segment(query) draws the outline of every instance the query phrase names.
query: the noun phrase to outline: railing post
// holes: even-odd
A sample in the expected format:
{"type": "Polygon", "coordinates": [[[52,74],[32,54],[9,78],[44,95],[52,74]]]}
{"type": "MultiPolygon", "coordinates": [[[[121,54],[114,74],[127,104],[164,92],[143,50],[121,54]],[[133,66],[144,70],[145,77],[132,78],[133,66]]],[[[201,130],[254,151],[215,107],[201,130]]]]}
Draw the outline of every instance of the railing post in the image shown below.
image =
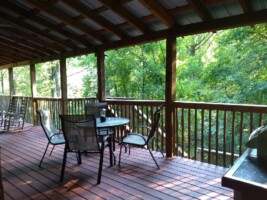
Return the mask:
{"type": "Polygon", "coordinates": [[[98,50],[96,54],[97,58],[97,66],[98,82],[98,99],[100,102],[104,100],[105,100],[106,96],[105,98],[105,73],[104,66],[105,68],[104,64],[105,65],[104,61],[105,57],[104,52],[103,50],[98,50]]]}
{"type": "Polygon", "coordinates": [[[31,83],[32,99],[32,109],[33,113],[32,111],[33,123],[35,127],[37,124],[37,118],[36,111],[37,107],[35,99],[36,95],[37,97],[36,79],[36,73],[35,64],[32,64],[31,62],[30,67],[30,71],[31,83]]]}
{"type": "Polygon", "coordinates": [[[176,88],[176,41],[176,37],[171,36],[167,38],[166,51],[166,92],[165,96],[166,106],[166,114],[165,118],[166,124],[166,157],[172,157],[174,152],[174,139],[175,121],[174,112],[175,108],[173,105],[175,100],[176,92],[175,94],[176,88]]]}
{"type": "Polygon", "coordinates": [[[14,95],[15,95],[14,79],[13,76],[13,68],[9,68],[8,70],[9,76],[9,81],[10,93],[10,97],[14,95]]]}
{"type": "Polygon", "coordinates": [[[61,100],[62,110],[62,114],[67,114],[68,112],[68,101],[67,97],[68,99],[67,90],[67,77],[66,62],[66,58],[63,58],[63,56],[60,60],[60,66],[61,82],[61,100]]]}

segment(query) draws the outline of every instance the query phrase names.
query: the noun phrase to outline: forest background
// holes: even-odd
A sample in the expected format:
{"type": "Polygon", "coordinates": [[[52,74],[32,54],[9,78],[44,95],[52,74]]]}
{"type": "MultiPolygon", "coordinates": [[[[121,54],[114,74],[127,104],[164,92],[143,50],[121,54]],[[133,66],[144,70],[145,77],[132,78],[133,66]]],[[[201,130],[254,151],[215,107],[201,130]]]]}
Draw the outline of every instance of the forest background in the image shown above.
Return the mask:
{"type": "MultiPolygon", "coordinates": [[[[183,101],[212,102],[230,103],[251,104],[267,104],[267,24],[263,24],[250,27],[245,27],[215,32],[177,38],[177,55],[176,100],[183,101]]],[[[165,89],[166,41],[162,41],[129,47],[105,52],[106,97],[130,97],[135,99],[150,100],[164,100],[165,96],[165,89]]],[[[68,91],[68,98],[91,97],[97,97],[97,78],[96,57],[92,54],[88,55],[67,59],[68,91]]],[[[38,96],[45,97],[60,97],[60,86],[59,61],[36,64],[37,88],[38,96]]],[[[31,96],[30,83],[30,70],[28,66],[14,68],[15,93],[18,95],[31,96]]],[[[7,69],[0,70],[1,80],[0,91],[2,95],[9,95],[8,74],[7,69]]]]}

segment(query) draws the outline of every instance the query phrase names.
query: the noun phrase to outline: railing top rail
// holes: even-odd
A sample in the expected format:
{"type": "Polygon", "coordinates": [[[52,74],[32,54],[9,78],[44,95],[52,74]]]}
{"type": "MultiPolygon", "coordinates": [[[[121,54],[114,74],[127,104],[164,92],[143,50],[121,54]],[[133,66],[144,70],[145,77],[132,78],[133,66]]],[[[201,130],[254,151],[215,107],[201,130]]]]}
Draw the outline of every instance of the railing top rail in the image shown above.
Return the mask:
{"type": "Polygon", "coordinates": [[[159,106],[165,103],[165,101],[161,100],[126,100],[110,99],[106,99],[105,101],[112,104],[130,105],[134,104],[134,105],[151,106],[159,106]]]}
{"type": "Polygon", "coordinates": [[[196,102],[186,102],[176,101],[174,105],[177,107],[183,108],[196,109],[201,109],[218,110],[229,111],[246,112],[250,112],[267,113],[267,106],[265,105],[260,105],[242,104],[234,104],[218,103],[214,103],[196,102]]]}

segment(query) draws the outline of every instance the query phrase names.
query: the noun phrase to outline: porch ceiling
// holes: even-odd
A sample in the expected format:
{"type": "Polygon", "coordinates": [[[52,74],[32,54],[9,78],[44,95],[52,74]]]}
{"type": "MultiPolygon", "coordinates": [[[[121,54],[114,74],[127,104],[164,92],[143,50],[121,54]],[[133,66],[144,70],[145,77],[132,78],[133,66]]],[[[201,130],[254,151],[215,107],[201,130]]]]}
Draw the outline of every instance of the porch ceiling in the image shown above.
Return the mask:
{"type": "Polygon", "coordinates": [[[107,50],[127,46],[163,39],[171,35],[182,36],[204,32],[215,31],[223,29],[260,23],[267,21],[267,0],[112,0],[11,0],[2,0],[0,6],[0,67],[4,68],[28,63],[30,61],[35,63],[59,58],[61,56],[67,57],[77,55],[95,52],[99,49],[107,50]]]}

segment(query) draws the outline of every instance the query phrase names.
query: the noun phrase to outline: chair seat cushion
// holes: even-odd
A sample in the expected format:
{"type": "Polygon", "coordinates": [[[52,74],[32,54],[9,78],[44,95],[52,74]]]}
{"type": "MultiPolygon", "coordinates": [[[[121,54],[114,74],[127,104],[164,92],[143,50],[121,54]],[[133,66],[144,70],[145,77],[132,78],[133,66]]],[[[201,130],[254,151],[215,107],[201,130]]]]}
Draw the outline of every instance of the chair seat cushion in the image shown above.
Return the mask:
{"type": "Polygon", "coordinates": [[[147,140],[147,136],[144,136],[140,134],[130,133],[132,134],[128,134],[123,140],[123,143],[131,144],[140,146],[144,146],[145,145],[147,140]]]}
{"type": "Polygon", "coordinates": [[[52,142],[50,143],[55,145],[58,144],[64,144],[65,142],[64,136],[61,134],[57,134],[59,135],[55,135],[51,138],[50,142],[52,142]]]}

